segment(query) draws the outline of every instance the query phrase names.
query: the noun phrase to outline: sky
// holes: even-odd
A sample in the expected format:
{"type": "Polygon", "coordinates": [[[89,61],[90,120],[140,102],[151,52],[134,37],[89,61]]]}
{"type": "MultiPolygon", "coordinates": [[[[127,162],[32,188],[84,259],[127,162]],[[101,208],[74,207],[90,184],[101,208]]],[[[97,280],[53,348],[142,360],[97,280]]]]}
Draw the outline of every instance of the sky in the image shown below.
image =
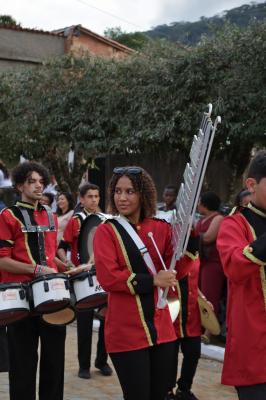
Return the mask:
{"type": "MultiPolygon", "coordinates": [[[[201,16],[210,17],[223,11],[246,4],[250,4],[250,0],[0,0],[0,15],[10,15],[25,28],[32,28],[45,30],[49,30],[57,29],[72,25],[80,24],[89,29],[99,34],[103,34],[106,28],[120,27],[125,32],[144,31],[156,26],[173,22],[184,21],[197,21],[201,16]]],[[[255,3],[262,3],[266,0],[256,0],[255,3]]]]}

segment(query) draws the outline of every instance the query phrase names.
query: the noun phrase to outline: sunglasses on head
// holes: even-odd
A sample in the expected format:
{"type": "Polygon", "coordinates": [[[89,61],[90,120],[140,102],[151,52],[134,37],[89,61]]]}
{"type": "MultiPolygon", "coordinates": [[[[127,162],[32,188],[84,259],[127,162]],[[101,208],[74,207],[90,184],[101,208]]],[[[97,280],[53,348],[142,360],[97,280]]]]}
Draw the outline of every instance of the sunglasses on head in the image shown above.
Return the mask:
{"type": "Polygon", "coordinates": [[[142,173],[142,169],[138,167],[116,167],[115,169],[114,167],[113,173],[119,175],[128,174],[137,175],[142,173]]]}

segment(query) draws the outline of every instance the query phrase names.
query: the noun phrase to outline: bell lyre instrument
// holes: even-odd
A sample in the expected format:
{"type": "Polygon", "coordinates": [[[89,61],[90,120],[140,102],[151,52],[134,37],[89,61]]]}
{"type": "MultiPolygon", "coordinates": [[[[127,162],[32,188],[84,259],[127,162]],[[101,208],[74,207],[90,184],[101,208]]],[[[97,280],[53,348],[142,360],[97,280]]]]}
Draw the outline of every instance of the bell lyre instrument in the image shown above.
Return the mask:
{"type": "MultiPolygon", "coordinates": [[[[194,135],[192,146],[190,152],[190,162],[187,163],[183,177],[183,182],[180,187],[176,202],[176,212],[173,217],[171,222],[172,226],[173,250],[173,254],[170,265],[169,270],[170,271],[174,270],[177,261],[184,255],[187,246],[198,201],[204,178],[213,141],[217,126],[221,121],[221,117],[218,116],[213,125],[211,119],[212,105],[208,104],[208,112],[204,112],[200,127],[197,135],[194,135]]],[[[158,308],[165,308],[167,301],[168,287],[159,299],[157,304],[158,308]]]]}

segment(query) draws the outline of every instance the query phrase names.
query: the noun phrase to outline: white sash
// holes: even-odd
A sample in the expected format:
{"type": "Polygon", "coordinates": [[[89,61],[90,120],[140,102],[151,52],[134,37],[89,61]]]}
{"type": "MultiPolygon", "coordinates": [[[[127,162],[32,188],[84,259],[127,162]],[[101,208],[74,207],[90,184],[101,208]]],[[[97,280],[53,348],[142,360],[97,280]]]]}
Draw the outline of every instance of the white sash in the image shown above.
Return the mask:
{"type": "MultiPolygon", "coordinates": [[[[120,223],[130,236],[138,248],[142,255],[145,262],[145,263],[152,274],[152,275],[156,275],[157,273],[156,269],[149,253],[147,248],[139,236],[134,229],[130,224],[124,217],[120,216],[119,217],[115,217],[116,221],[120,223]]],[[[158,293],[158,301],[161,299],[163,292],[161,288],[157,287],[158,293]]]]}
{"type": "Polygon", "coordinates": [[[141,253],[146,264],[150,271],[153,275],[157,274],[157,272],[153,262],[148,251],[148,250],[143,242],[132,226],[131,227],[130,223],[123,217],[120,216],[115,218],[123,227],[127,232],[130,236],[138,248],[141,253]]]}

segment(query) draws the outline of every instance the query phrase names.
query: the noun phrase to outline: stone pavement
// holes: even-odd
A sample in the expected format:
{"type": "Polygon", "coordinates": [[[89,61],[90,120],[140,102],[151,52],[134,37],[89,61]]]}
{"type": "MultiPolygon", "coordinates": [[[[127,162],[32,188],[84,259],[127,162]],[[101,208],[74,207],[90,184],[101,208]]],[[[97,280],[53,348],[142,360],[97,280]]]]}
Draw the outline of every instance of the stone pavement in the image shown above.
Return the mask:
{"type": "MultiPolygon", "coordinates": [[[[76,343],[76,326],[73,322],[67,329],[66,354],[65,389],[65,393],[64,400],[122,400],[122,396],[119,384],[115,373],[110,377],[103,377],[93,366],[91,370],[91,379],[87,380],[81,379],[77,377],[78,366],[76,352],[77,354],[76,343]]],[[[193,392],[198,396],[200,400],[237,400],[234,389],[220,385],[220,380],[222,364],[218,361],[202,358],[200,361],[193,387],[193,392]]],[[[9,400],[8,389],[8,378],[7,373],[0,373],[0,400],[9,400]]],[[[94,332],[93,346],[92,365],[94,365],[95,353],[96,347],[97,333],[94,332]]],[[[22,398],[16,400],[24,400],[23,396],[22,398]]]]}

